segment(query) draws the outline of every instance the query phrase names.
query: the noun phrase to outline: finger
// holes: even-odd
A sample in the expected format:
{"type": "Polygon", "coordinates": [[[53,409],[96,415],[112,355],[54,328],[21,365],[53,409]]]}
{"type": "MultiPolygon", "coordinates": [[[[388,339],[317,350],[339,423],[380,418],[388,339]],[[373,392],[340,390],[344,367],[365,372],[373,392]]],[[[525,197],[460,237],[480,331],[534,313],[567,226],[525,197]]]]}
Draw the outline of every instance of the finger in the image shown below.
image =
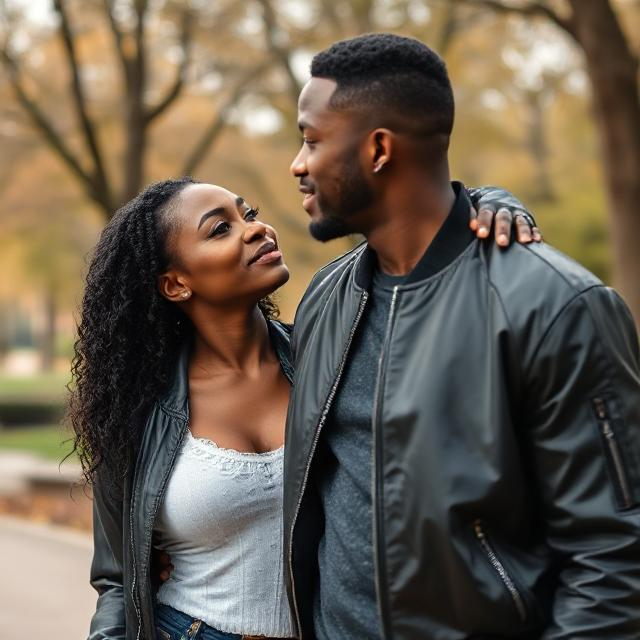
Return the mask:
{"type": "Polygon", "coordinates": [[[474,231],[476,231],[478,227],[478,222],[477,218],[478,214],[474,206],[470,206],[470,213],[469,211],[470,219],[469,224],[470,228],[474,231]]]}
{"type": "Polygon", "coordinates": [[[532,229],[532,233],[533,241],[537,243],[543,242],[543,238],[542,234],[539,229],[539,228],[534,226],[532,229]]]}
{"type": "Polygon", "coordinates": [[[495,240],[498,245],[502,247],[508,246],[510,241],[511,228],[513,220],[513,216],[511,210],[503,207],[498,210],[495,219],[495,240]]]}
{"type": "Polygon", "coordinates": [[[166,570],[164,570],[160,572],[160,578],[162,582],[166,582],[170,577],[170,572],[166,570]]]}
{"type": "Polygon", "coordinates": [[[478,224],[478,228],[476,234],[478,238],[487,238],[489,235],[492,223],[495,213],[495,211],[490,208],[483,206],[483,208],[478,211],[477,220],[478,224]]]}
{"type": "Polygon", "coordinates": [[[532,234],[532,230],[528,223],[526,219],[522,214],[517,212],[515,218],[516,232],[516,236],[519,243],[526,244],[532,242],[533,238],[532,234]]]}

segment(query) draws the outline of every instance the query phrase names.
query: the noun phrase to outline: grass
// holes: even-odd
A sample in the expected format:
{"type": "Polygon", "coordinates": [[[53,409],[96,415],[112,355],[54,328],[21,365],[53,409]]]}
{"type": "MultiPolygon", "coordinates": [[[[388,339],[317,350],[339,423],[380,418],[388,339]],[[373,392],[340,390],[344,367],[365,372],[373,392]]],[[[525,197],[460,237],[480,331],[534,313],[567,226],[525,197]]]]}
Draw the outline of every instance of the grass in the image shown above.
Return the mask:
{"type": "Polygon", "coordinates": [[[30,452],[55,461],[61,461],[72,449],[71,442],[64,442],[69,440],[70,435],[57,425],[46,426],[24,427],[4,430],[0,430],[0,450],[13,450],[30,452]]]}
{"type": "Polygon", "coordinates": [[[65,386],[70,378],[70,374],[55,372],[26,377],[22,376],[0,376],[0,399],[5,398],[15,399],[35,396],[51,398],[59,398],[63,399],[67,393],[65,386]]]}

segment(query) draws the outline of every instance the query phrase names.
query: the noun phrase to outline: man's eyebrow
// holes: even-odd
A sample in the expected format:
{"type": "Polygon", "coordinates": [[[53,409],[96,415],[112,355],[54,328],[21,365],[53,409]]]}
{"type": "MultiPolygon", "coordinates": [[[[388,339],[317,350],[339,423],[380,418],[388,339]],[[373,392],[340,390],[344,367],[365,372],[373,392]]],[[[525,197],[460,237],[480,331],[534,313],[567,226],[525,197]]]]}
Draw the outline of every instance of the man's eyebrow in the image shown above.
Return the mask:
{"type": "Polygon", "coordinates": [[[245,202],[244,198],[240,197],[242,196],[237,196],[239,197],[236,197],[236,206],[238,207],[242,206],[245,202]]]}
{"type": "Polygon", "coordinates": [[[198,225],[198,231],[206,220],[213,216],[223,214],[225,211],[224,207],[217,207],[212,210],[207,212],[203,214],[198,225]]]}

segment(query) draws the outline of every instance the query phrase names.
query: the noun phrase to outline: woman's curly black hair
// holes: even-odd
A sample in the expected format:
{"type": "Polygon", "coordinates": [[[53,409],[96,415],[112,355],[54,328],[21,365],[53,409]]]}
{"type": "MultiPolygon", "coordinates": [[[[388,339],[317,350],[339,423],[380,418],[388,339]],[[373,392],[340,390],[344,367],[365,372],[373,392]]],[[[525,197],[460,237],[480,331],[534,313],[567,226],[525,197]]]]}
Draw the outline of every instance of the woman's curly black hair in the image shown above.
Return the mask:
{"type": "MultiPolygon", "coordinates": [[[[100,481],[113,488],[121,487],[140,439],[146,417],[152,405],[161,395],[169,383],[180,347],[192,332],[191,324],[175,303],[168,302],[158,291],[158,278],[171,264],[167,246],[175,221],[172,204],[177,194],[196,181],[186,177],[151,184],[132,200],[120,208],[104,229],[95,249],[88,271],[72,368],[72,382],[68,418],[74,432],[74,451],[79,456],[86,481],[93,484],[100,470],[100,481]]],[[[277,317],[277,308],[269,297],[258,303],[266,318],[277,317]]]]}

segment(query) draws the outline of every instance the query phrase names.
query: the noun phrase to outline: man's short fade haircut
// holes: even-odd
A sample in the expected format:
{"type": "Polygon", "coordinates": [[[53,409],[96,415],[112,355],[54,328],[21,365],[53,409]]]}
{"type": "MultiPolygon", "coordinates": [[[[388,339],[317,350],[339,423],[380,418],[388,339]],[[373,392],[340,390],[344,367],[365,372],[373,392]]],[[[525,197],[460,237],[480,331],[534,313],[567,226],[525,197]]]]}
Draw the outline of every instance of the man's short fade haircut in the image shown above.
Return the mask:
{"type": "Polygon", "coordinates": [[[454,110],[453,93],[444,61],[430,48],[416,39],[386,33],[365,35],[337,42],[314,56],[311,65],[312,77],[331,79],[337,83],[337,87],[330,101],[330,106],[337,110],[359,108],[375,109],[380,113],[390,113],[411,123],[419,132],[450,135],[453,126],[454,110]]]}

